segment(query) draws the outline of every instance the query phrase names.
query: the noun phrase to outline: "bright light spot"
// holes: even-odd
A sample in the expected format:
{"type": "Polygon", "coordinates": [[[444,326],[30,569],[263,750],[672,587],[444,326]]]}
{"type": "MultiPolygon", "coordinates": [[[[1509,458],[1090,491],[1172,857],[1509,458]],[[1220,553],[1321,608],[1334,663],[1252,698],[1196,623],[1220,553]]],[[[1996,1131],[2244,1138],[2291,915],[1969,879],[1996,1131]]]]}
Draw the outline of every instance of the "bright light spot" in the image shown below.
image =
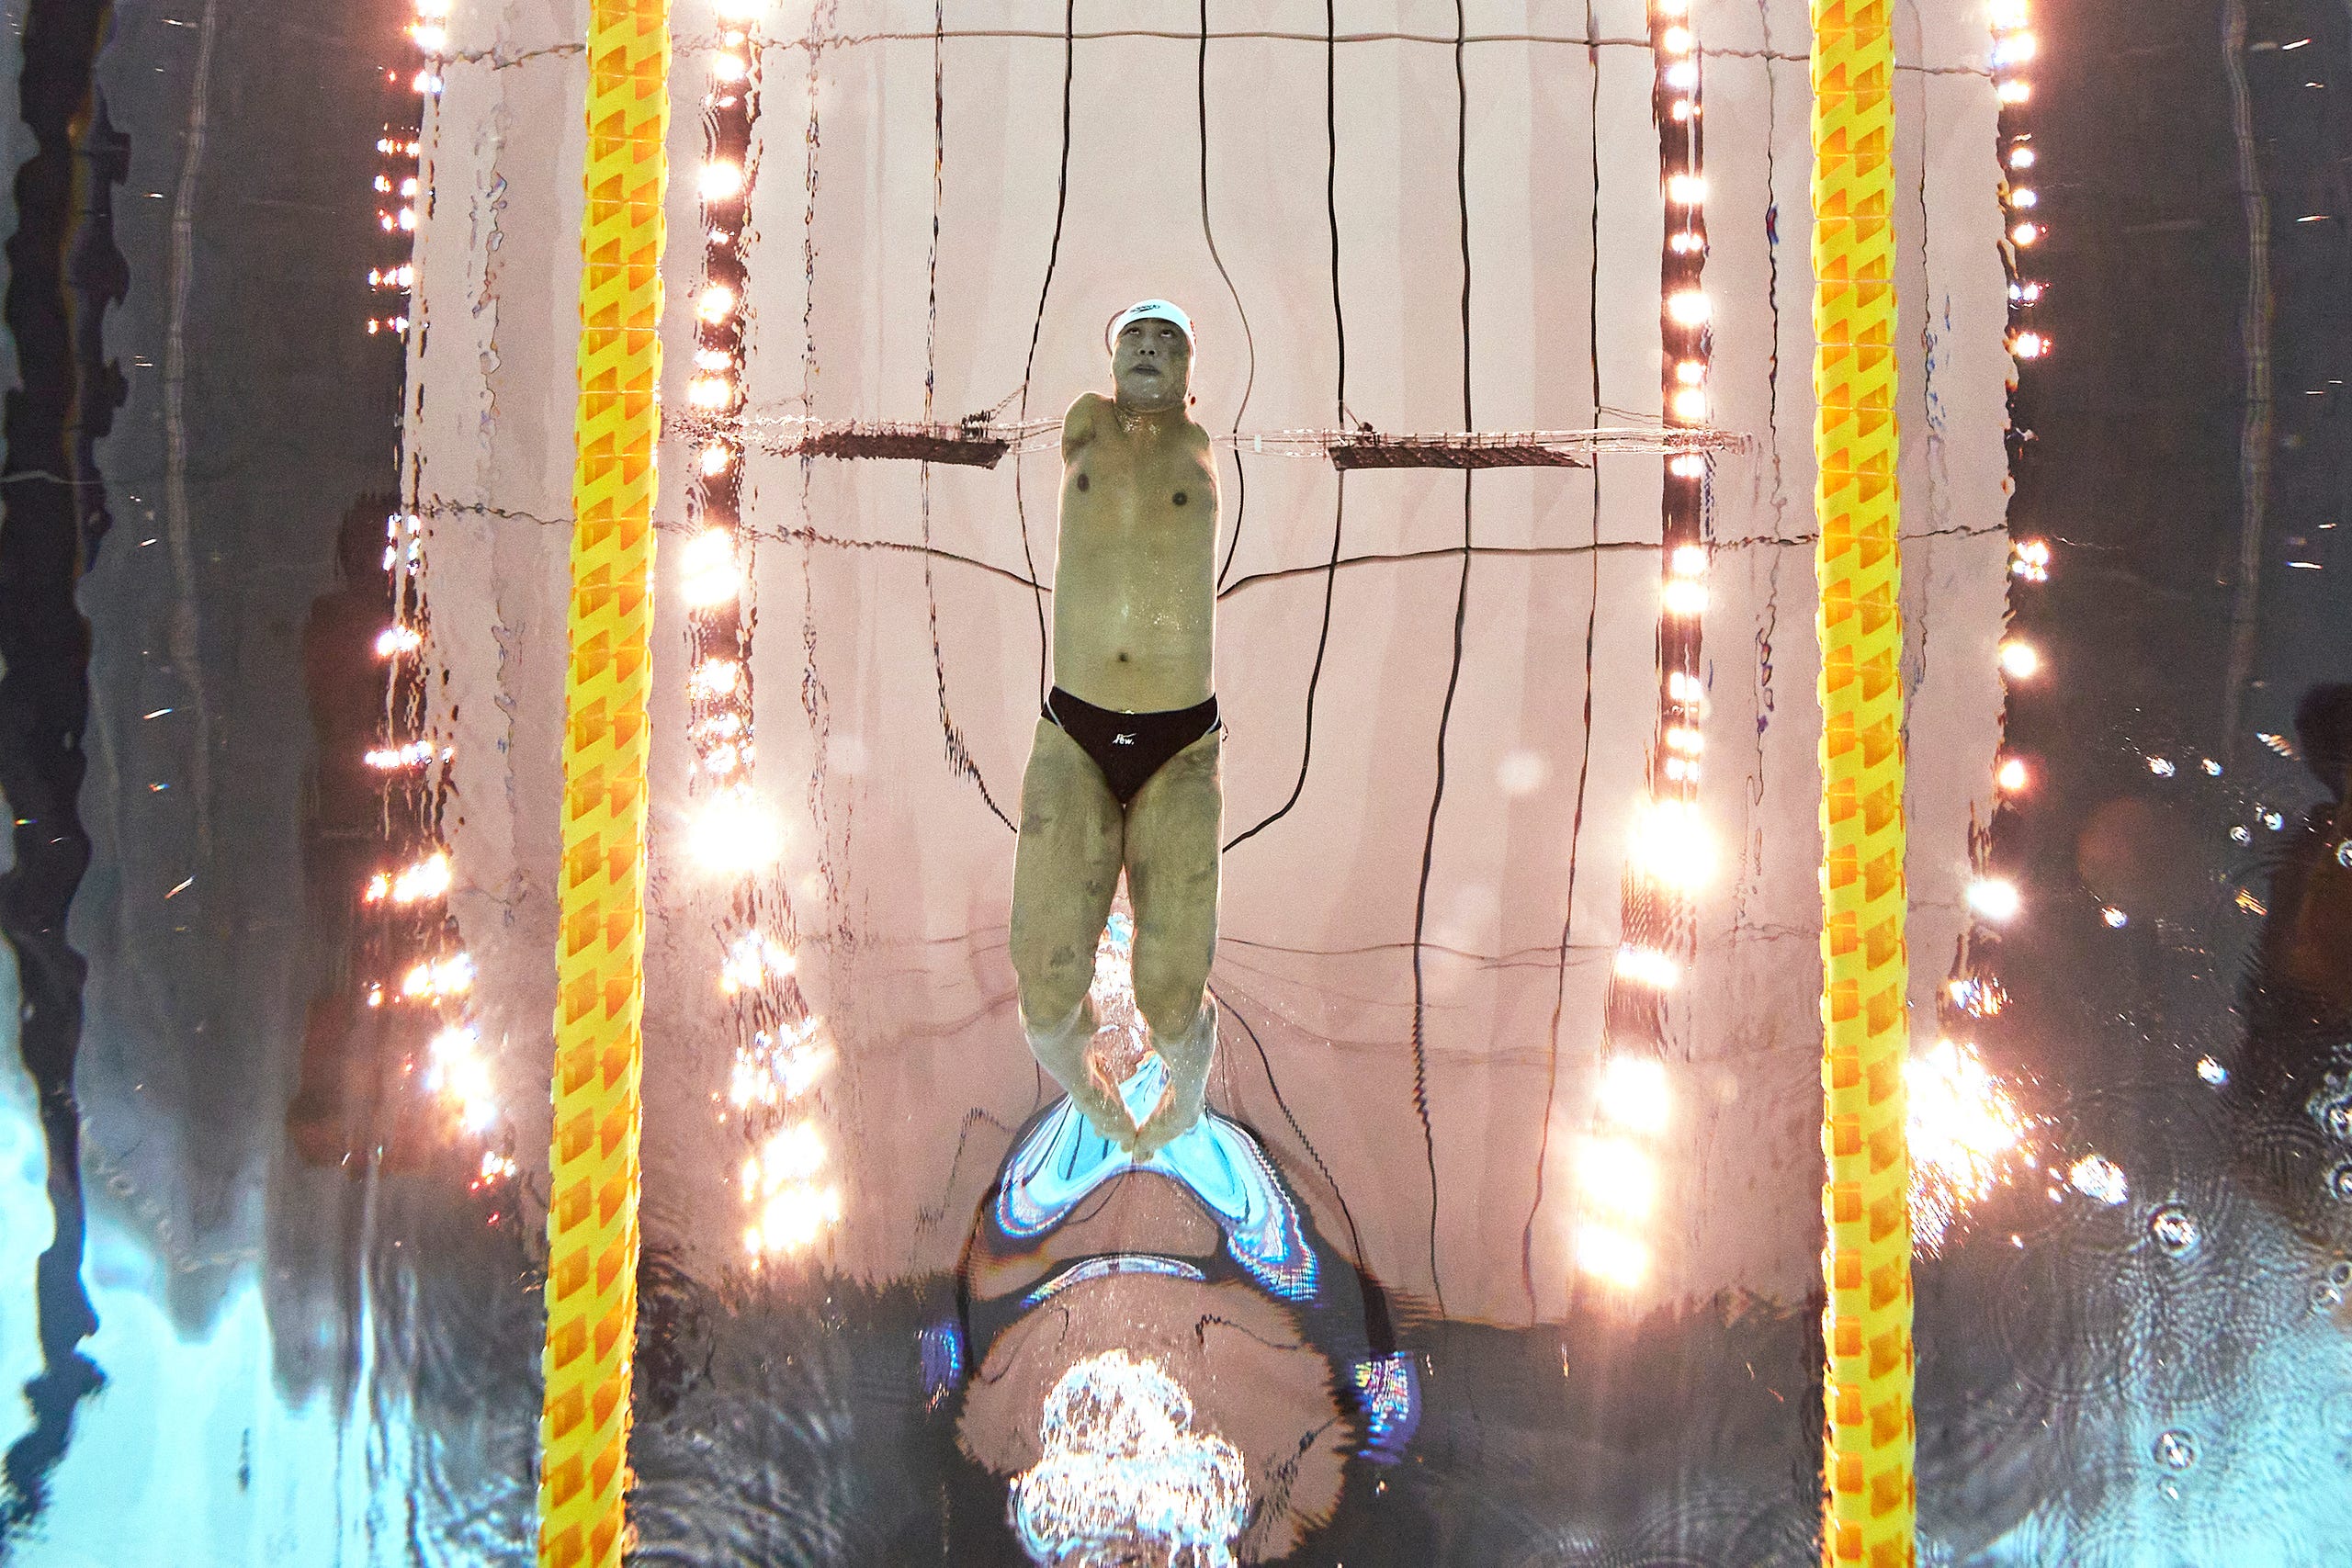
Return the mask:
{"type": "Polygon", "coordinates": [[[2230,1076],[2227,1068],[2208,1055],[2199,1058],[2196,1065],[2196,1070],[2199,1078],[2209,1085],[2219,1087],[2227,1084],[2230,1076]]]}
{"type": "Polygon", "coordinates": [[[394,874],[379,873],[368,883],[365,895],[366,901],[372,903],[389,900],[396,905],[406,906],[447,894],[452,884],[451,865],[445,852],[437,852],[394,874]]]}
{"type": "Polygon", "coordinates": [[[724,376],[707,375],[691,378],[687,389],[688,401],[694,407],[713,411],[723,410],[732,403],[735,389],[731,381],[724,376]]]}
{"type": "Polygon", "coordinates": [[[2038,193],[2030,187],[2017,187],[2011,191],[2009,200],[2012,207],[2018,209],[2030,209],[2038,206],[2038,193]]]}
{"type": "Polygon", "coordinates": [[[1697,754],[1703,750],[1703,738],[1698,729],[1686,726],[1673,726],[1667,729],[1664,736],[1665,743],[1669,750],[1688,755],[1697,754]]]}
{"type": "Polygon", "coordinates": [[[1954,1004],[1974,1016],[1992,1016],[2001,1012],[2007,1001],[2006,992],[1996,979],[1980,976],[1955,980],[1948,984],[1948,994],[1954,1004]]]}
{"type": "Polygon", "coordinates": [[[2007,677],[2019,680],[2031,679],[2041,669],[2041,660],[2037,649],[2030,643],[2018,639],[2005,639],[1999,646],[1998,659],[2001,669],[2007,677]]]}
{"type": "Polygon", "coordinates": [[[446,28],[436,24],[420,23],[412,27],[411,35],[417,47],[428,54],[438,54],[447,46],[447,35],[446,28]]]}
{"type": "Polygon", "coordinates": [[[746,1232],[747,1247],[755,1256],[794,1253],[807,1248],[840,1220],[843,1209],[838,1187],[819,1188],[804,1183],[785,1186],[761,1203],[755,1224],[746,1232]]]}
{"type": "Polygon", "coordinates": [[[1672,956],[1655,949],[1627,945],[1620,948],[1615,960],[1615,972],[1623,978],[1661,990],[1671,989],[1678,984],[1680,976],[1680,965],[1672,956]]]}
{"type": "Polygon", "coordinates": [[[696,299],[696,312],[705,322],[717,323],[725,321],[734,310],[737,301],[735,291],[726,285],[715,283],[705,287],[696,299]]]}
{"type": "Polygon", "coordinates": [[[1633,829],[1629,857],[1636,871],[1677,891],[1691,892],[1705,885],[1713,874],[1714,859],[1713,838],[1695,802],[1668,798],[1652,798],[1637,804],[1633,829]]]}
{"type": "Polygon", "coordinates": [[[1577,1149],[1577,1166],[1580,1190],[1587,1204],[1595,1210],[1629,1220],[1641,1220],[1652,1211],[1657,1198],[1657,1179],[1655,1164],[1643,1149],[1626,1138],[1595,1137],[1583,1140],[1577,1149]]]}
{"type": "Polygon", "coordinates": [[[1646,1277],[1650,1264],[1649,1249],[1640,1241],[1609,1226],[1589,1224],[1578,1227],[1576,1236],[1576,1255],[1578,1267],[1589,1275],[1612,1286],[1628,1289],[1637,1285],[1646,1277]]]}
{"type": "Polygon", "coordinates": [[[2041,232],[2040,226],[2030,220],[2018,222],[2011,231],[2011,237],[2015,243],[2020,246],[2030,246],[2038,240],[2041,232]]]}
{"type": "Polygon", "coordinates": [[[2022,28],[2028,25],[2030,18],[2028,0],[1992,0],[1990,10],[1991,25],[1996,31],[2009,32],[2022,28]]]}
{"type": "Polygon", "coordinates": [[[696,666],[689,675],[689,691],[695,696],[707,700],[722,699],[735,692],[741,679],[741,667],[736,661],[726,660],[712,660],[696,666]]]}
{"type": "Polygon", "coordinates": [[[2022,758],[2010,757],[2002,760],[1996,768],[1996,783],[2004,792],[2016,793],[2024,790],[2030,784],[2030,772],[2022,758]]]}
{"type": "Polygon", "coordinates": [[[1683,671],[1675,671],[1668,673],[1668,688],[1670,698],[1679,704],[1699,704],[1704,701],[1704,684],[1695,676],[1683,671]]]}
{"type": "Polygon", "coordinates": [[[2110,928],[2120,929],[2128,924],[2129,918],[2127,912],[2118,907],[2107,906],[2102,908],[2102,917],[2106,924],[2110,928]]]}
{"type": "Polygon", "coordinates": [[[1702,477],[1707,469],[1704,457],[1693,454],[1676,457],[1669,461],[1669,471],[1679,478],[1692,479],[1702,477]]]}
{"type": "Polygon", "coordinates": [[[1612,1057],[1602,1068],[1596,1092],[1597,1107],[1602,1121],[1637,1132],[1653,1134],[1664,1130],[1670,1111],[1670,1090],[1665,1064],[1654,1058],[1622,1055],[1612,1057]]]}
{"type": "Polygon", "coordinates": [[[736,542],[730,531],[714,527],[696,534],[683,547],[683,592],[690,607],[709,608],[738,598],[742,586],[735,558],[736,542]]]}
{"type": "Polygon", "coordinates": [[[2014,884],[2005,879],[1981,878],[1968,884],[1965,896],[1969,908],[1981,918],[1998,923],[2012,919],[2021,909],[2021,896],[2014,884]]]}
{"type": "Polygon", "coordinates": [[[1708,553],[1702,545],[1682,545],[1675,547],[1669,557],[1670,569],[1677,576],[1690,578],[1703,575],[1708,567],[1708,553]]]}
{"type": "Polygon", "coordinates": [[[2011,567],[2012,573],[2025,580],[2035,581],[2046,581],[2052,555],[2048,541],[2038,539],[2018,540],[2014,546],[2011,567]]]}
{"type": "Polygon", "coordinates": [[[475,968],[469,955],[461,953],[446,958],[420,963],[404,975],[401,988],[402,996],[411,998],[431,998],[463,994],[470,990],[475,976],[475,968]]]}
{"type": "Polygon", "coordinates": [[[388,628],[379,635],[375,644],[375,649],[379,657],[392,657],[415,650],[422,646],[422,637],[414,628],[405,626],[396,626],[388,628]]]}
{"type": "Polygon", "coordinates": [[[2077,1190],[2106,1206],[2120,1206],[2129,1197],[2128,1179],[2121,1168],[2101,1155],[2094,1153],[2079,1157],[2067,1168],[2066,1180],[2077,1190]]]}
{"type": "Polygon", "coordinates": [[[1498,766],[1498,784],[1504,794],[1513,798],[1521,798],[1533,794],[1542,787],[1548,774],[1548,763],[1539,752],[1517,748],[1504,755],[1498,766]]]}
{"type": "Polygon", "coordinates": [[[1690,579],[1677,578],[1665,582],[1662,592],[1662,606],[1668,614],[1681,616],[1695,615],[1703,613],[1708,604],[1708,591],[1703,583],[1690,579]]]}
{"type": "Polygon", "coordinates": [[[2177,766],[2167,758],[2154,755],[2146,760],[2148,769],[2152,774],[2160,777],[2174,777],[2177,773],[2177,766]]]}
{"type": "Polygon", "coordinates": [[[2031,95],[2030,84],[2021,78],[2010,78],[2000,82],[1996,94],[2002,104],[2017,105],[2028,102],[2031,95]]]}
{"type": "Polygon", "coordinates": [[[700,455],[700,468],[705,477],[713,477],[725,472],[731,466],[733,456],[731,449],[724,443],[712,443],[702,449],[700,455]]]}
{"type": "Polygon", "coordinates": [[[1907,1140],[1912,1160],[1910,1203],[1916,1246],[1932,1253],[1939,1250],[1954,1218],[1992,1190],[2022,1140],[2026,1123],[2004,1086],[1987,1070],[1973,1046],[1943,1040],[1905,1063],[1907,1140]]]}
{"type": "Polygon", "coordinates": [[[2025,169],[2033,167],[2038,158],[2035,150],[2029,146],[2019,146],[2012,150],[2008,158],[2009,166],[2014,169],[2025,169]]]}
{"type": "Polygon", "coordinates": [[[1693,423],[1702,422],[1707,417],[1708,403],[1705,392],[1698,388],[1683,388],[1674,392],[1670,404],[1675,418],[1693,423]]]}
{"type": "Polygon", "coordinates": [[[1700,235],[1686,231],[1676,232],[1668,237],[1668,245],[1669,252],[1676,254],[1689,254],[1697,253],[1703,248],[1705,242],[1700,235]]]}
{"type": "Polygon", "coordinates": [[[820,1129],[811,1122],[803,1122],[772,1135],[753,1160],[747,1163],[747,1172],[755,1175],[757,1195],[763,1198],[775,1194],[787,1183],[810,1178],[822,1168],[827,1152],[820,1129]]]}
{"type": "Polygon", "coordinates": [[[1669,105],[1669,118],[1676,123],[1682,123],[1690,118],[1693,112],[1694,107],[1689,99],[1678,98],[1671,101],[1669,105]]]}
{"type": "Polygon", "coordinates": [[[2032,60],[2037,52],[2037,40],[2031,33],[2017,32],[1999,40],[1995,47],[1993,60],[1996,68],[2018,65],[2032,60]]]}
{"type": "Polygon", "coordinates": [[[1668,176],[1666,185],[1668,198],[1679,206],[1697,206],[1704,201],[1707,188],[1705,179],[1701,175],[1686,174],[1676,174],[1668,176]]]}
{"type": "Polygon", "coordinates": [[[1686,360],[1677,364],[1675,369],[1676,380],[1683,386],[1698,386],[1703,382],[1706,367],[1703,363],[1696,360],[1686,360]]]}
{"type": "Polygon", "coordinates": [[[2012,353],[2019,359],[2032,359],[2041,357],[2048,351],[2048,340],[2040,332],[2027,331],[2017,333],[2011,341],[2012,353]]]}
{"type": "Polygon", "coordinates": [[[734,83],[742,81],[748,73],[748,63],[741,56],[722,52],[713,59],[713,75],[718,82],[734,83]]]}
{"type": "Polygon", "coordinates": [[[700,194],[704,199],[713,201],[728,200],[740,196],[744,188],[745,178],[742,167],[739,164],[724,162],[713,162],[704,165],[700,173],[698,183],[700,194]]]}
{"type": "Polygon", "coordinates": [[[689,849],[695,860],[711,871],[743,873],[772,863],[781,852],[781,838],[773,816],[743,788],[735,786],[718,794],[703,805],[689,831],[689,849]]]}
{"type": "Polygon", "coordinates": [[[1699,70],[1696,62],[1685,59],[1669,65],[1663,73],[1664,81],[1672,88],[1686,91],[1695,88],[1699,83],[1699,70]]]}
{"type": "Polygon", "coordinates": [[[738,935],[729,946],[721,970],[720,984],[722,991],[730,994],[741,990],[757,989],[772,979],[790,976],[796,968],[795,955],[764,933],[746,931],[738,935]]]}
{"type": "Polygon", "coordinates": [[[1708,296],[1701,290],[1680,290],[1668,297],[1666,302],[1667,312],[1670,320],[1682,326],[1694,327],[1707,322],[1711,314],[1711,305],[1708,296]]]}
{"type": "Polygon", "coordinates": [[[1668,54],[1680,55],[1690,53],[1695,40],[1689,28],[1676,24],[1663,29],[1660,36],[1660,47],[1668,54]]]}

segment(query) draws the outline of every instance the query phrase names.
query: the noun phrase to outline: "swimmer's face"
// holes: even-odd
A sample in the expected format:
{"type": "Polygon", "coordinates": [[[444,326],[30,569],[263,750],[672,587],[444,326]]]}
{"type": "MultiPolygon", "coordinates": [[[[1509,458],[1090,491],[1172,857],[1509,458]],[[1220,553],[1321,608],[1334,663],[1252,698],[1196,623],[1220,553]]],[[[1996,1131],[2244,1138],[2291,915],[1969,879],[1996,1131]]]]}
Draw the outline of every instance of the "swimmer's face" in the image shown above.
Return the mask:
{"type": "Polygon", "coordinates": [[[1125,323],[1113,344],[1113,372],[1118,402],[1130,408],[1148,411],[1183,406],[1188,393],[1191,345],[1183,332],[1172,321],[1157,318],[1143,318],[1125,323]]]}

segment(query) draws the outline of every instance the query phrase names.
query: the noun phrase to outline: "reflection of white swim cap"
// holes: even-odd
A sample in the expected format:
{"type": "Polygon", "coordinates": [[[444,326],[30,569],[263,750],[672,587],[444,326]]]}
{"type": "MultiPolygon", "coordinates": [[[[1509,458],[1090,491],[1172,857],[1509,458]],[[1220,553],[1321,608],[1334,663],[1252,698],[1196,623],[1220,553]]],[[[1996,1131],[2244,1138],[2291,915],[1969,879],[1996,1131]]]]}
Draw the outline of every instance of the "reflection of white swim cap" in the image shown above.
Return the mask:
{"type": "Polygon", "coordinates": [[[1197,351],[1197,342],[1190,317],[1180,308],[1168,300],[1153,299],[1142,301],[1126,309],[1114,317],[1107,328],[1105,337],[1106,347],[1114,350],[1116,338],[1126,324],[1140,319],[1157,319],[1170,321],[1183,333],[1189,346],[1197,351]]]}

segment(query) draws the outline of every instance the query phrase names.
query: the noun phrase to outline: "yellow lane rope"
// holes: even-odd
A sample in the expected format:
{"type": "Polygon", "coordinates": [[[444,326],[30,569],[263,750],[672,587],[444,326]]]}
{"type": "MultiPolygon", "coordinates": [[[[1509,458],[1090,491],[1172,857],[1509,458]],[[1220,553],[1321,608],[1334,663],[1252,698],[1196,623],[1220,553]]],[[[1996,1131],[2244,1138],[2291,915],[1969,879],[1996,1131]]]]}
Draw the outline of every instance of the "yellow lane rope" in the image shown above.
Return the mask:
{"type": "Polygon", "coordinates": [[[623,1555],[639,1238],[640,1100],[654,461],[659,425],[660,311],[670,49],[668,0],[590,0],[578,388],[562,828],[539,1529],[542,1568],[619,1568],[623,1555]]]}
{"type": "Polygon", "coordinates": [[[1905,1568],[1916,1562],[1912,1316],[1904,1067],[1907,1051],[1903,721],[1896,473],[1893,0],[1812,0],[1813,256],[1823,769],[1824,1022],[1826,1404],[1823,1562],[1905,1568]]]}

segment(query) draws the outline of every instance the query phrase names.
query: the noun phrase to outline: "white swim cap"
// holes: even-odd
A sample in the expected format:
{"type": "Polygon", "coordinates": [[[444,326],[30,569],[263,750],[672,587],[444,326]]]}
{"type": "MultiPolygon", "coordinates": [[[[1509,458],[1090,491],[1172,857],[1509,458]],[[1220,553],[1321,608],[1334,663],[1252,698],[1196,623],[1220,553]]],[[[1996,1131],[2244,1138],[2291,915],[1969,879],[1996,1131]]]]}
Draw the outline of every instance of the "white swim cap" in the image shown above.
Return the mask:
{"type": "Polygon", "coordinates": [[[1152,299],[1133,305],[1114,317],[1106,329],[1106,348],[1115,349],[1116,337],[1127,323],[1141,319],[1157,319],[1170,321],[1182,332],[1190,347],[1197,350],[1197,342],[1190,317],[1180,308],[1168,300],[1152,299]]]}

